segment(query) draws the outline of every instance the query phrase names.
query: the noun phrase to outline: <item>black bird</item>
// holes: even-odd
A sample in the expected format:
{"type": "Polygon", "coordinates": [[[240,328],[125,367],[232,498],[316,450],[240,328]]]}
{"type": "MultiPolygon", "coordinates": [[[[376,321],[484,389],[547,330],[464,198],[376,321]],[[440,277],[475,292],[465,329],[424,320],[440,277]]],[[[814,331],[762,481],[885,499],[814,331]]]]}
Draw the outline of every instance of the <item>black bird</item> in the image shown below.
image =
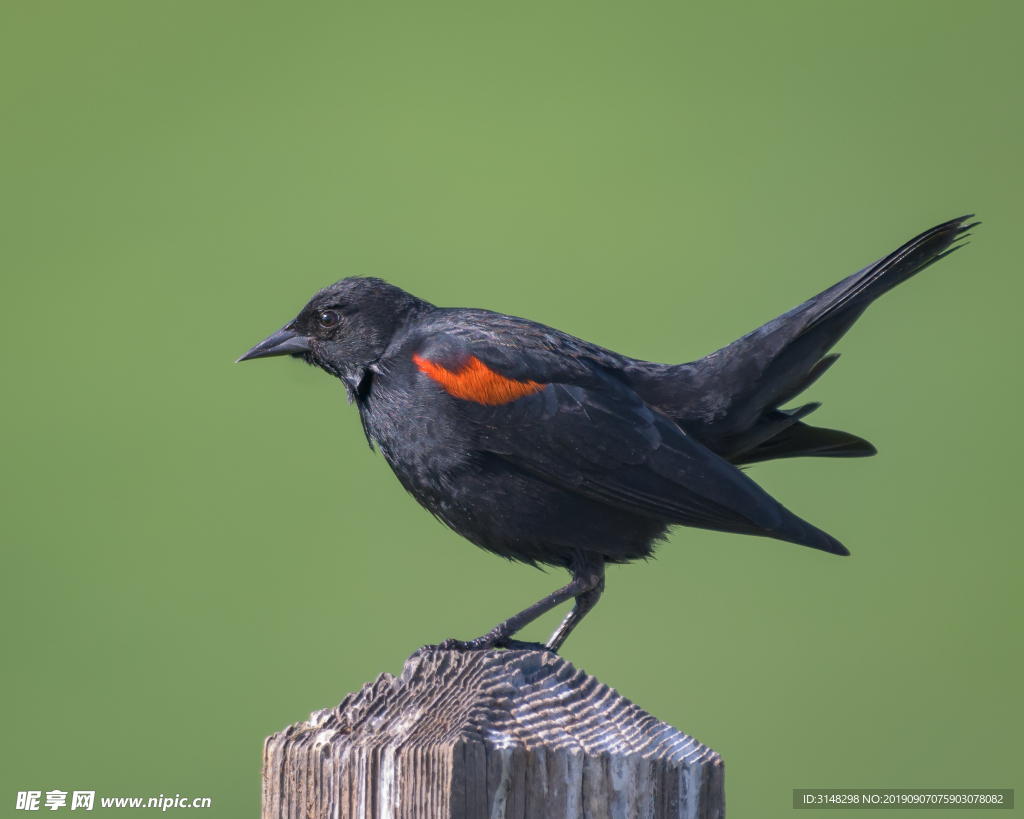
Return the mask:
{"type": "Polygon", "coordinates": [[[838,358],[827,353],[874,299],[964,245],[956,244],[973,225],[963,216],[927,231],[884,258],[720,350],[689,364],[668,365],[635,360],[532,321],[484,310],[437,307],[377,278],[348,278],[318,292],[293,320],[238,360],[288,354],[314,364],[340,379],[358,408],[368,442],[376,444],[404,487],[431,513],[474,544],[509,559],[566,568],[573,576],[568,584],[473,641],[446,640],[443,648],[472,649],[524,646],[512,637],[527,624],[572,597],[576,603],[546,645],[555,652],[603,594],[605,565],[646,558],[672,524],[769,537],[840,555],[850,554],[841,543],[781,506],[738,467],[787,456],[856,457],[876,454],[872,444],[847,432],[811,426],[802,420],[820,404],[781,408],[820,377],[838,358]]]}

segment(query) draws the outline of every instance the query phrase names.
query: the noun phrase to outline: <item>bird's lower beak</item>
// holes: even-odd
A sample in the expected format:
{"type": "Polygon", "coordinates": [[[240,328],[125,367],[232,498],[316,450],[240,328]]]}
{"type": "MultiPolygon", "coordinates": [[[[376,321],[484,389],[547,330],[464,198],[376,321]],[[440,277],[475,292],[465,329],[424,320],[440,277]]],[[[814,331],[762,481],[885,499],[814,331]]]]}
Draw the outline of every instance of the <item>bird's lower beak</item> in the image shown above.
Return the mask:
{"type": "Polygon", "coordinates": [[[311,338],[297,334],[289,325],[270,336],[255,346],[239,358],[235,363],[257,358],[301,353],[311,349],[311,338]]]}

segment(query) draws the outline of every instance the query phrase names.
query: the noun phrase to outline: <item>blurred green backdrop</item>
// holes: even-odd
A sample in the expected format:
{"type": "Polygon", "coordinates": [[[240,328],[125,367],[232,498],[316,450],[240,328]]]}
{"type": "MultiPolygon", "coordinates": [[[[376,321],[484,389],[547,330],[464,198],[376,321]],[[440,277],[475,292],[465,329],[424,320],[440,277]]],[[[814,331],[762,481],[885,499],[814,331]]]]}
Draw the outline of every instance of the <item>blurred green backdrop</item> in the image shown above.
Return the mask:
{"type": "MultiPolygon", "coordinates": [[[[316,289],[349,274],[380,275],[440,305],[480,306],[530,317],[640,358],[677,362],[705,355],[940,222],[974,210],[985,222],[970,247],[882,299],[839,346],[844,358],[806,397],[825,402],[813,421],[865,435],[882,453],[862,461],[805,460],[757,466],[752,474],[789,507],[845,541],[854,556],[845,560],[766,540],[678,529],[655,562],[611,570],[606,598],[563,652],[575,663],[724,755],[730,816],[789,816],[793,787],[1022,787],[1022,556],[1018,534],[1021,389],[1022,9],[1021,3],[557,4],[176,3],[5,3],[0,6],[0,220],[2,375],[2,725],[0,801],[7,816],[19,789],[95,789],[102,795],[209,795],[219,816],[254,816],[259,809],[261,739],[401,663],[419,644],[476,635],[564,582],[564,576],[506,564],[450,534],[406,496],[382,459],[370,453],[340,383],[288,359],[234,366],[235,357],[289,319],[316,289]]],[[[545,638],[561,612],[526,633],[545,638]]]]}

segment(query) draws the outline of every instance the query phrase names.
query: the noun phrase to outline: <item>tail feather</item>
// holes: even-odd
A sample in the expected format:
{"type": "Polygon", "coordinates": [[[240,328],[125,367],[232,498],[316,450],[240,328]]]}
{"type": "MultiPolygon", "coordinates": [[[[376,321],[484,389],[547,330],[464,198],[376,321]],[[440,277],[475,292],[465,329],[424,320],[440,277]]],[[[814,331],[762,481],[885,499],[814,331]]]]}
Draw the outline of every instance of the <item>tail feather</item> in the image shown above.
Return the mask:
{"type": "Polygon", "coordinates": [[[860,437],[843,431],[796,423],[757,446],[747,450],[729,460],[736,465],[747,465],[763,461],[795,457],[863,457],[877,454],[877,450],[871,443],[860,437]]]}
{"type": "Polygon", "coordinates": [[[637,391],[712,450],[735,463],[751,463],[772,458],[797,456],[846,457],[875,454],[874,446],[848,433],[783,422],[779,408],[815,382],[838,358],[828,353],[875,299],[964,246],[970,229],[979,224],[969,215],[948,221],[924,232],[885,257],[725,347],[693,363],[660,368],[647,383],[637,383],[637,391]]]}
{"type": "Polygon", "coordinates": [[[817,308],[815,317],[802,331],[808,332],[850,307],[860,304],[866,306],[896,286],[969,243],[954,244],[970,235],[968,231],[981,222],[965,223],[972,214],[942,224],[916,237],[892,253],[808,301],[797,310],[809,305],[817,308]]]}
{"type": "Polygon", "coordinates": [[[793,383],[789,391],[783,393],[778,397],[777,406],[787,403],[805,390],[818,380],[839,358],[840,354],[831,354],[823,357],[810,367],[806,375],[793,383]]]}

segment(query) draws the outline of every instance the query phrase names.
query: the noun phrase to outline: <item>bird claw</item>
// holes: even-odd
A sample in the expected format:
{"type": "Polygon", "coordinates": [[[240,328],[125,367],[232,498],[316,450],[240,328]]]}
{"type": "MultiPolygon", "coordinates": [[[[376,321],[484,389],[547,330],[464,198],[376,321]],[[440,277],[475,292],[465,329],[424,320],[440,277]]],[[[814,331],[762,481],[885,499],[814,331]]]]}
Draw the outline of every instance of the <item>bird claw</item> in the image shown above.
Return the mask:
{"type": "Polygon", "coordinates": [[[495,647],[496,642],[488,640],[484,637],[469,641],[464,641],[452,638],[444,640],[438,647],[440,650],[449,651],[463,651],[486,650],[495,647]]]}
{"type": "Polygon", "coordinates": [[[455,651],[463,652],[498,649],[540,651],[548,651],[555,652],[543,643],[520,641],[491,632],[483,636],[469,641],[465,641],[452,638],[447,639],[438,645],[424,645],[417,653],[430,650],[455,651]]]}
{"type": "Polygon", "coordinates": [[[421,646],[415,653],[417,655],[424,652],[431,651],[456,651],[463,652],[485,650],[502,647],[495,642],[485,641],[483,637],[470,641],[464,641],[452,638],[443,641],[439,644],[429,644],[421,646]]]}
{"type": "Polygon", "coordinates": [[[555,650],[542,643],[507,639],[503,645],[503,647],[509,650],[544,651],[558,654],[555,650]]]}

